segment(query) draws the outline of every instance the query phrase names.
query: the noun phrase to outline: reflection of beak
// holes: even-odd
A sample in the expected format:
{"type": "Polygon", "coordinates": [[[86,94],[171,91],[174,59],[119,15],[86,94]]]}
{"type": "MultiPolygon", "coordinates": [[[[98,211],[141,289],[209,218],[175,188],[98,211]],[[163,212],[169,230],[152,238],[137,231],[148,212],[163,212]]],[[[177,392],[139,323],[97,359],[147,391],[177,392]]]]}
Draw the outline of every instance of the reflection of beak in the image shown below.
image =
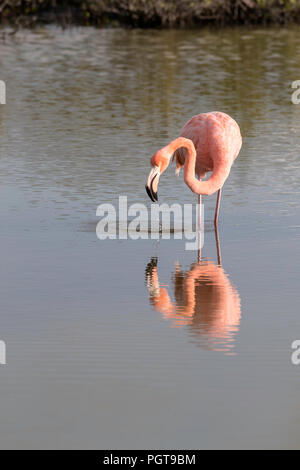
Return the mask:
{"type": "Polygon", "coordinates": [[[157,202],[158,200],[157,193],[158,183],[160,175],[160,171],[159,167],[155,166],[157,167],[152,168],[149,175],[146,186],[146,190],[148,195],[153,202],[157,202]]]}
{"type": "Polygon", "coordinates": [[[145,272],[146,276],[146,280],[147,286],[150,290],[152,284],[153,273],[155,269],[156,267],[157,269],[158,259],[157,257],[152,257],[150,262],[147,264],[145,272]]]}

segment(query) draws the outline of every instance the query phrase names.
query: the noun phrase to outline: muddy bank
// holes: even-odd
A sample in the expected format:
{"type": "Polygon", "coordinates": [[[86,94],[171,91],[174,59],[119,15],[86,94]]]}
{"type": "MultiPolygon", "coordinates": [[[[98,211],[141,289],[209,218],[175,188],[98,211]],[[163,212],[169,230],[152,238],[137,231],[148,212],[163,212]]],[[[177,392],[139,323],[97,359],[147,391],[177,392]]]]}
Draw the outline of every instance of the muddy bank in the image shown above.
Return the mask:
{"type": "Polygon", "coordinates": [[[73,24],[102,26],[109,25],[125,25],[133,27],[183,27],[198,26],[210,24],[220,25],[247,24],[285,24],[293,22],[300,23],[300,0],[81,0],[68,1],[44,0],[3,0],[0,6],[0,20],[2,24],[25,25],[31,25],[39,23],[57,23],[65,26],[73,24]]]}

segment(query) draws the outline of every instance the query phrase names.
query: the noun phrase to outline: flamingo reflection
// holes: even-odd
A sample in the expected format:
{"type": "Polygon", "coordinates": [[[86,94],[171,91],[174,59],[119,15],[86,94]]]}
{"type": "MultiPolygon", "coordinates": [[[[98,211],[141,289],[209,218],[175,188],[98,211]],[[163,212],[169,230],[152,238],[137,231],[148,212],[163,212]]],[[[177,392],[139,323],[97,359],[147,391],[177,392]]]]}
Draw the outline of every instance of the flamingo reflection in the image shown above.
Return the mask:
{"type": "Polygon", "coordinates": [[[241,307],[239,294],[222,267],[221,262],[221,256],[218,237],[218,233],[216,232],[219,265],[212,261],[202,260],[200,256],[197,262],[193,263],[188,270],[183,270],[176,261],[175,269],[172,275],[172,288],[174,295],[174,301],[172,300],[167,287],[160,284],[157,267],[158,259],[153,257],[146,267],[146,280],[149,293],[149,299],[152,306],[163,315],[165,319],[170,321],[171,326],[179,328],[186,326],[190,329],[194,341],[201,347],[227,353],[233,352],[235,336],[239,329],[241,314],[241,307]]]}

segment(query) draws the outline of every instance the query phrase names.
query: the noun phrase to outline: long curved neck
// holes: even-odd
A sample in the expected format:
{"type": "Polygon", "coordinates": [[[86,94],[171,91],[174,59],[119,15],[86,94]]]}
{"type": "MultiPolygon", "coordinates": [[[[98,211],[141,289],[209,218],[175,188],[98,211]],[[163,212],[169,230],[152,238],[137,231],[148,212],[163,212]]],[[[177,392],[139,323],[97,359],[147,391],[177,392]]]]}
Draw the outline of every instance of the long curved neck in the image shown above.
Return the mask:
{"type": "Polygon", "coordinates": [[[186,148],[186,154],[184,166],[184,181],[194,193],[201,194],[200,191],[201,182],[196,178],[195,174],[196,156],[196,152],[195,147],[192,140],[183,137],[179,137],[172,141],[167,147],[168,151],[170,151],[172,155],[177,149],[182,148],[186,148]]]}
{"type": "Polygon", "coordinates": [[[184,180],[187,185],[194,193],[204,195],[211,195],[222,187],[229,173],[230,166],[218,165],[214,168],[213,174],[205,181],[199,181],[196,177],[195,171],[196,163],[196,151],[192,140],[182,137],[178,137],[167,146],[166,149],[171,156],[177,149],[182,147],[186,149],[186,155],[184,167],[184,180]]]}

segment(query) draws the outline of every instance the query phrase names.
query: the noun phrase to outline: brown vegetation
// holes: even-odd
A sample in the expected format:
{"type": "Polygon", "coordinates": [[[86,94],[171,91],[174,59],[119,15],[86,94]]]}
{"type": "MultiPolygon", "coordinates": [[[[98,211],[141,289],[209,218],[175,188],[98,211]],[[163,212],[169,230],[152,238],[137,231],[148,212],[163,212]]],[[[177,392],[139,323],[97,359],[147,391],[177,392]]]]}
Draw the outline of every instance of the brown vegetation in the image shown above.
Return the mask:
{"type": "Polygon", "coordinates": [[[283,24],[300,21],[300,0],[75,0],[71,1],[63,0],[1,0],[0,5],[0,18],[2,23],[11,23],[32,24],[38,22],[71,24],[102,25],[115,23],[141,27],[184,27],[211,23],[220,25],[229,24],[267,24],[272,23],[283,24]]]}

